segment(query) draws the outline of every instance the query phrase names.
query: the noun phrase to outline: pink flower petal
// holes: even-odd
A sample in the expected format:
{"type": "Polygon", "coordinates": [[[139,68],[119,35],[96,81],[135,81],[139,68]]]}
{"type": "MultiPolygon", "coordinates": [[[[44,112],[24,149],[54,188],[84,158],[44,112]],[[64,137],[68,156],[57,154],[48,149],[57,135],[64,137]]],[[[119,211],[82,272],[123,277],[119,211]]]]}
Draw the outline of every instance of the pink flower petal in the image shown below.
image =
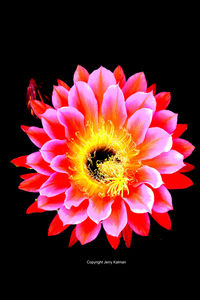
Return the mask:
{"type": "Polygon", "coordinates": [[[69,161],[65,154],[61,155],[59,155],[53,158],[50,164],[51,167],[54,171],[64,173],[68,173],[69,169],[69,161]]]}
{"type": "Polygon", "coordinates": [[[166,229],[170,230],[171,228],[171,220],[167,212],[163,213],[158,213],[153,211],[151,215],[152,215],[153,219],[155,219],[157,223],[160,223],[158,224],[166,229]]]}
{"type": "Polygon", "coordinates": [[[142,236],[148,236],[150,228],[150,219],[148,213],[146,213],[140,214],[132,212],[130,209],[127,209],[128,217],[128,224],[135,233],[142,236]]]}
{"type": "Polygon", "coordinates": [[[154,97],[152,92],[147,93],[141,92],[137,92],[129,97],[126,101],[125,106],[126,104],[127,113],[128,117],[129,117],[138,110],[142,108],[148,108],[154,111],[156,110],[156,101],[154,97]]]}
{"type": "Polygon", "coordinates": [[[163,185],[162,185],[158,188],[153,190],[154,194],[154,200],[153,211],[159,213],[163,213],[168,212],[168,211],[173,209],[172,202],[172,198],[170,193],[167,188],[163,185]]]}
{"type": "Polygon", "coordinates": [[[40,151],[44,160],[50,163],[54,157],[58,155],[62,155],[66,153],[68,150],[68,146],[66,142],[66,140],[62,140],[54,139],[45,143],[42,147],[40,151]]]}
{"type": "Polygon", "coordinates": [[[184,139],[180,138],[175,138],[177,139],[173,139],[173,144],[172,149],[173,149],[181,153],[184,157],[185,158],[186,158],[191,155],[192,152],[194,151],[195,147],[188,141],[184,139]]]}
{"type": "Polygon", "coordinates": [[[42,174],[34,173],[32,176],[24,180],[24,181],[20,183],[19,188],[19,189],[30,192],[39,192],[40,188],[45,181],[50,177],[47,176],[42,174]]]}
{"type": "Polygon", "coordinates": [[[50,211],[59,209],[63,205],[65,198],[65,193],[64,193],[51,197],[44,196],[40,195],[37,200],[38,202],[38,207],[43,209],[46,210],[50,211]]]}
{"type": "Polygon", "coordinates": [[[63,125],[60,124],[57,117],[57,111],[54,109],[48,109],[42,114],[41,118],[43,127],[48,136],[53,139],[64,139],[65,137],[65,130],[63,126],[63,125]]]}
{"type": "Polygon", "coordinates": [[[69,209],[68,209],[64,206],[61,207],[58,212],[59,216],[63,223],[63,225],[70,224],[78,224],[84,221],[88,216],[87,214],[88,200],[83,201],[78,207],[72,207],[69,209]]]}
{"type": "Polygon", "coordinates": [[[101,66],[100,68],[92,72],[89,77],[88,82],[94,93],[98,103],[99,112],[101,107],[103,96],[105,92],[110,85],[112,85],[116,84],[116,81],[114,76],[112,72],[109,70],[101,66]]]}
{"type": "Polygon", "coordinates": [[[75,81],[73,82],[81,81],[88,82],[89,74],[87,70],[83,67],[79,65],[78,65],[74,74],[73,80],[75,81]]]}
{"type": "Polygon", "coordinates": [[[138,187],[130,189],[129,190],[129,194],[125,197],[123,197],[123,198],[129,206],[132,212],[139,213],[143,213],[150,212],[153,206],[154,200],[154,194],[152,190],[144,184],[143,184],[138,187]]]}
{"type": "Polygon", "coordinates": [[[128,79],[123,87],[123,91],[125,99],[126,99],[131,95],[137,92],[146,92],[147,88],[147,82],[145,76],[143,72],[139,72],[141,73],[137,73],[128,78],[128,79]]]}
{"type": "Polygon", "coordinates": [[[156,102],[157,104],[156,109],[157,111],[161,110],[166,109],[169,104],[171,100],[171,93],[169,92],[162,92],[156,95],[155,96],[156,102]]]}
{"type": "Polygon", "coordinates": [[[68,106],[68,91],[65,87],[61,86],[55,86],[53,87],[52,100],[53,106],[57,109],[61,107],[68,106]]]}
{"type": "Polygon", "coordinates": [[[74,85],[69,92],[68,103],[69,101],[69,106],[75,107],[77,109],[83,114],[85,118],[85,123],[86,121],[90,121],[93,123],[97,125],[98,121],[98,108],[97,101],[92,90],[88,84],[82,81],[78,81],[74,85]]]}
{"type": "Polygon", "coordinates": [[[57,114],[59,122],[66,128],[67,135],[69,138],[73,138],[74,137],[76,132],[81,132],[82,134],[85,130],[84,123],[84,118],[83,114],[73,107],[63,107],[58,110],[57,114]]]}
{"type": "Polygon", "coordinates": [[[76,226],[76,231],[75,231],[77,239],[79,240],[82,245],[83,245],[92,241],[97,237],[100,231],[101,227],[101,223],[97,224],[90,219],[91,218],[87,218],[84,222],[81,223],[76,226]]]}
{"type": "Polygon", "coordinates": [[[121,66],[118,66],[114,71],[113,73],[115,77],[116,81],[116,82],[119,86],[121,89],[122,89],[126,81],[126,78],[123,70],[121,66]]]}
{"type": "Polygon", "coordinates": [[[29,166],[38,172],[45,175],[50,175],[54,172],[53,171],[49,165],[43,158],[40,152],[40,151],[36,152],[35,152],[27,156],[27,157],[26,161],[29,166]]]}
{"type": "Polygon", "coordinates": [[[142,108],[137,111],[128,119],[127,126],[128,131],[131,133],[133,141],[137,144],[135,145],[137,145],[143,142],[147,131],[151,122],[152,118],[152,110],[151,110],[147,108],[142,108]]]}
{"type": "Polygon", "coordinates": [[[64,205],[65,205],[67,209],[69,209],[73,206],[77,207],[78,206],[87,198],[76,186],[71,185],[71,186],[66,192],[66,197],[64,205]]]}
{"type": "Polygon", "coordinates": [[[121,199],[115,199],[115,201],[112,206],[112,211],[110,215],[107,219],[103,220],[103,226],[107,234],[118,237],[121,231],[123,230],[127,223],[127,216],[126,207],[124,203],[121,199]]]}
{"type": "Polygon", "coordinates": [[[121,128],[124,124],[126,120],[127,116],[126,108],[123,94],[121,90],[118,85],[113,85],[108,88],[104,94],[103,99],[102,105],[101,109],[104,120],[106,121],[111,120],[114,125],[117,128],[121,128]]]}
{"type": "Polygon", "coordinates": [[[70,187],[69,178],[67,174],[60,173],[56,173],[55,171],[55,173],[51,175],[47,181],[41,186],[40,190],[40,194],[48,197],[52,197],[62,193],[64,192],[70,187]]]}
{"type": "Polygon", "coordinates": [[[44,129],[33,126],[30,127],[26,126],[21,126],[22,130],[27,134],[30,139],[37,147],[41,148],[45,142],[46,143],[50,138],[49,137],[44,130],[44,129]]]}
{"type": "Polygon", "coordinates": [[[111,206],[114,200],[110,199],[109,197],[101,198],[97,196],[92,199],[89,200],[89,205],[87,211],[88,215],[94,222],[98,224],[101,221],[107,218],[111,213],[111,206]]]}
{"type": "Polygon", "coordinates": [[[178,114],[176,114],[169,110],[161,110],[154,113],[151,125],[151,127],[158,127],[162,128],[169,133],[171,133],[176,129],[177,123],[178,114]]]}
{"type": "Polygon", "coordinates": [[[163,152],[167,152],[171,149],[172,145],[172,137],[167,132],[160,128],[156,127],[153,127],[148,129],[144,140],[137,148],[141,151],[140,152],[137,156],[138,159],[142,159],[142,160],[146,159],[150,159],[158,155],[163,152]]]}
{"type": "Polygon", "coordinates": [[[175,172],[181,169],[184,165],[183,159],[184,159],[183,155],[182,155],[178,152],[174,150],[170,150],[169,152],[164,152],[159,155],[160,156],[155,157],[152,159],[143,161],[143,164],[147,165],[158,170],[161,174],[170,174],[175,172]]]}
{"type": "Polygon", "coordinates": [[[162,178],[159,172],[155,169],[151,167],[144,165],[144,166],[138,169],[135,175],[136,181],[134,184],[134,186],[137,186],[143,183],[146,183],[150,185],[154,188],[156,188],[160,187],[163,183],[162,178]]]}

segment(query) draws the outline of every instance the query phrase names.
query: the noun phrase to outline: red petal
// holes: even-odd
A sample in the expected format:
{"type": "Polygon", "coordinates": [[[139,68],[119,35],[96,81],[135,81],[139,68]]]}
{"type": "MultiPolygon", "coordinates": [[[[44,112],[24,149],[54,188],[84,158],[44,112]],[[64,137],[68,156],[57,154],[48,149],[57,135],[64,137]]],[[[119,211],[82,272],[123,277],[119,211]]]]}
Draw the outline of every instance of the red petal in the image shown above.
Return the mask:
{"type": "Polygon", "coordinates": [[[156,109],[157,111],[166,109],[169,104],[171,100],[171,93],[169,92],[162,92],[156,95],[155,96],[155,100],[156,98],[157,105],[156,109]]]}
{"type": "Polygon", "coordinates": [[[153,211],[151,215],[152,215],[152,216],[156,221],[158,223],[163,227],[169,230],[171,229],[171,220],[168,213],[167,212],[163,213],[157,213],[153,211]]]}
{"type": "Polygon", "coordinates": [[[187,163],[185,163],[185,165],[181,170],[180,168],[179,172],[184,173],[188,172],[194,169],[196,167],[194,165],[187,163]]]}
{"type": "Polygon", "coordinates": [[[143,72],[139,72],[141,73],[137,73],[128,78],[128,79],[122,89],[124,94],[125,99],[126,99],[131,95],[137,92],[146,92],[147,86],[147,84],[145,76],[143,72]]]}
{"type": "Polygon", "coordinates": [[[120,242],[121,232],[118,237],[113,236],[106,234],[108,240],[113,249],[115,249],[116,250],[119,245],[120,242]]]}
{"type": "Polygon", "coordinates": [[[38,207],[46,210],[51,211],[56,210],[63,206],[63,205],[65,198],[65,193],[64,193],[51,197],[44,196],[40,195],[37,200],[38,204],[38,207]]]}
{"type": "Polygon", "coordinates": [[[63,173],[58,173],[54,172],[49,178],[41,187],[41,195],[47,196],[48,197],[52,197],[62,193],[66,191],[69,187],[70,186],[69,179],[68,175],[63,173]]]}
{"type": "Polygon", "coordinates": [[[70,226],[68,225],[64,225],[63,227],[63,224],[59,217],[59,215],[57,214],[52,221],[49,227],[48,232],[48,236],[56,235],[59,234],[67,228],[70,226]]]}
{"type": "MultiPolygon", "coordinates": [[[[32,176],[20,183],[19,188],[19,189],[30,192],[39,192],[39,190],[42,185],[48,178],[48,176],[40,174],[34,173],[36,174],[32,174],[32,176]]],[[[29,175],[31,174],[26,174],[29,175]]]]}
{"type": "Polygon", "coordinates": [[[148,93],[152,91],[153,91],[153,95],[155,95],[156,91],[156,84],[155,83],[153,84],[152,85],[148,87],[146,92],[148,93]]]}
{"type": "Polygon", "coordinates": [[[23,167],[30,168],[28,164],[27,166],[27,163],[26,163],[28,155],[23,155],[25,156],[21,156],[12,160],[11,159],[11,164],[12,162],[15,166],[19,167],[23,167]]]}
{"type": "Polygon", "coordinates": [[[41,148],[45,142],[46,143],[50,138],[49,137],[46,133],[43,128],[40,128],[33,126],[30,127],[22,125],[21,128],[28,136],[33,143],[38,147],[41,148]]]}
{"type": "Polygon", "coordinates": [[[88,82],[89,74],[87,70],[83,67],[79,65],[78,65],[74,74],[73,80],[75,81],[73,82],[80,81],[88,82]]]}
{"type": "Polygon", "coordinates": [[[147,236],[148,236],[150,228],[150,219],[148,213],[134,213],[128,209],[127,208],[128,216],[128,224],[134,232],[138,234],[138,235],[147,236]]]}
{"type": "Polygon", "coordinates": [[[130,248],[131,247],[132,235],[132,230],[128,224],[127,224],[125,228],[123,229],[122,234],[127,248],[130,248]]]}
{"type": "Polygon", "coordinates": [[[175,130],[176,131],[174,131],[172,136],[174,137],[172,138],[179,138],[187,129],[188,125],[186,124],[177,124],[177,126],[175,130]]]}
{"type": "Polygon", "coordinates": [[[75,231],[77,239],[79,240],[82,245],[83,245],[92,241],[97,237],[100,231],[101,227],[101,223],[98,224],[98,225],[89,218],[86,219],[86,220],[76,226],[76,230],[75,231]]]}
{"type": "Polygon", "coordinates": [[[78,240],[76,236],[76,228],[74,228],[71,234],[71,235],[68,247],[72,247],[78,240]]]}
{"type": "Polygon", "coordinates": [[[183,155],[184,157],[185,158],[186,158],[191,155],[191,153],[194,151],[195,147],[188,141],[184,139],[180,138],[175,138],[177,139],[173,139],[173,144],[172,149],[173,149],[177,151],[183,155]]]}
{"type": "Polygon", "coordinates": [[[36,200],[35,202],[30,205],[26,211],[27,214],[36,213],[46,212],[45,211],[45,210],[38,208],[38,204],[36,200]]]}
{"type": "Polygon", "coordinates": [[[57,82],[59,86],[63,86],[65,88],[69,91],[70,89],[70,87],[63,81],[59,79],[57,79],[57,82]]]}
{"type": "Polygon", "coordinates": [[[53,171],[50,167],[48,163],[44,160],[40,152],[41,151],[37,151],[27,156],[27,163],[28,165],[39,173],[46,175],[50,175],[54,172],[53,171]]]}
{"type": "Polygon", "coordinates": [[[43,102],[36,100],[31,100],[30,103],[31,107],[33,110],[35,114],[38,118],[41,118],[41,116],[48,108],[52,108],[52,107],[48,105],[43,102]]]}
{"type": "Polygon", "coordinates": [[[126,81],[126,78],[123,70],[121,66],[118,66],[114,71],[113,73],[115,77],[116,81],[116,82],[119,86],[121,88],[123,87],[126,81]]]}
{"type": "Polygon", "coordinates": [[[162,174],[162,178],[167,189],[184,189],[189,187],[193,185],[193,183],[191,179],[184,175],[180,173],[175,173],[173,174],[162,174]]]}

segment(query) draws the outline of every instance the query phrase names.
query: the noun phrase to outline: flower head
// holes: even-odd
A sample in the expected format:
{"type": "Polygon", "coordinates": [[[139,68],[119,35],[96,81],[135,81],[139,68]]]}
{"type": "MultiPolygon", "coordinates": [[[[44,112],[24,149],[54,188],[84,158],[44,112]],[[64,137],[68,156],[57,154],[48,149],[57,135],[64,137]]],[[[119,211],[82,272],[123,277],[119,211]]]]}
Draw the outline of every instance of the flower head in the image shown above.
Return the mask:
{"type": "Polygon", "coordinates": [[[54,235],[60,233],[70,225],[75,225],[69,245],[71,246],[78,240],[83,245],[95,239],[103,226],[109,242],[115,250],[118,246],[122,235],[127,247],[131,244],[132,232],[145,236],[149,234],[150,224],[150,215],[163,227],[170,229],[171,223],[168,211],[173,209],[171,196],[168,189],[187,188],[194,183],[182,173],[192,170],[192,165],[183,162],[192,152],[195,146],[179,136],[187,129],[187,124],[177,124],[177,115],[171,111],[166,109],[171,99],[170,93],[164,92],[155,95],[155,84],[148,88],[144,73],[137,73],[126,80],[123,70],[119,65],[113,73],[102,66],[90,74],[83,67],[78,66],[74,75],[74,85],[70,88],[64,81],[58,80],[58,86],[53,86],[52,101],[53,107],[41,101],[31,98],[29,104],[34,114],[41,119],[42,128],[22,126],[22,129],[39,149],[35,152],[12,160],[15,165],[33,169],[34,173],[22,175],[24,181],[20,183],[19,189],[40,194],[37,199],[28,209],[26,213],[56,210],[57,213],[49,228],[49,235],[54,235]]]}

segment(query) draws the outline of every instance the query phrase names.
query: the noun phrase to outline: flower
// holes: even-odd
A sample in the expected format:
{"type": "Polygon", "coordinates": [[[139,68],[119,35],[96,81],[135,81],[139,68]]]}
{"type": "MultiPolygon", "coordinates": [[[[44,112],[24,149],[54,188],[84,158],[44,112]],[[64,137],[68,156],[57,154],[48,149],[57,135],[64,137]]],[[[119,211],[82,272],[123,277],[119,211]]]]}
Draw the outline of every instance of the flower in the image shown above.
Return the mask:
{"type": "Polygon", "coordinates": [[[126,80],[123,69],[119,66],[112,72],[103,66],[89,74],[85,68],[78,66],[74,74],[74,85],[70,88],[64,81],[58,80],[58,85],[53,87],[52,100],[53,107],[35,99],[29,99],[29,103],[34,114],[41,120],[42,128],[23,126],[21,128],[39,149],[35,152],[12,160],[15,165],[35,170],[34,172],[20,176],[25,180],[19,184],[19,189],[30,192],[39,193],[37,200],[28,208],[27,213],[50,211],[57,211],[56,215],[50,225],[48,235],[57,235],[71,225],[75,225],[71,235],[69,246],[71,246],[78,240],[82,245],[90,242],[96,238],[102,227],[105,231],[109,242],[115,250],[118,246],[122,235],[127,247],[131,246],[132,232],[144,236],[148,236],[150,228],[150,216],[166,229],[171,229],[171,223],[168,211],[173,209],[172,198],[169,189],[182,189],[193,185],[192,180],[183,174],[195,168],[190,163],[184,163],[184,159],[190,155],[195,148],[192,144],[179,136],[187,129],[187,124],[177,124],[178,115],[167,109],[172,95],[168,92],[162,92],[155,95],[156,84],[147,88],[147,82],[143,72],[137,73],[126,80]]]}

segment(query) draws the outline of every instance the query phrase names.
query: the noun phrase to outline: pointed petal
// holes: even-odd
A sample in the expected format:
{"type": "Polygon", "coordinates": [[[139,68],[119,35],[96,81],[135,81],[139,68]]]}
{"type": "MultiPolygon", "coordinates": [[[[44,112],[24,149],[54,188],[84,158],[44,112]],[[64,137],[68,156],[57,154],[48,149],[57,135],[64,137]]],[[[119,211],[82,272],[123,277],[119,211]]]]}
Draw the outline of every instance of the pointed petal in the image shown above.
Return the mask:
{"type": "Polygon", "coordinates": [[[73,206],[77,207],[78,206],[86,199],[86,197],[76,186],[72,185],[71,186],[66,192],[66,197],[65,202],[64,204],[67,209],[69,209],[73,206]]]}
{"type": "Polygon", "coordinates": [[[114,71],[113,73],[115,77],[116,81],[116,85],[117,83],[121,89],[122,89],[126,81],[126,78],[123,70],[121,66],[118,66],[114,71]]]}
{"type": "Polygon", "coordinates": [[[70,186],[69,179],[68,175],[63,173],[56,173],[55,171],[55,173],[51,175],[47,181],[41,186],[40,190],[40,194],[48,197],[52,197],[62,193],[66,191],[69,187],[70,186]]]}
{"type": "Polygon", "coordinates": [[[70,87],[63,81],[59,79],[57,79],[57,82],[59,86],[63,86],[68,92],[70,89],[70,87]]]}
{"type": "Polygon", "coordinates": [[[161,110],[154,113],[151,125],[151,127],[159,127],[163,129],[169,133],[171,134],[175,129],[176,129],[177,123],[178,114],[176,114],[169,110],[161,110]]]}
{"type": "Polygon", "coordinates": [[[154,97],[152,92],[147,93],[141,92],[137,92],[129,97],[126,101],[125,103],[128,117],[129,117],[138,110],[142,108],[148,108],[152,110],[154,112],[156,109],[156,101],[154,97]]]}
{"type": "Polygon", "coordinates": [[[89,77],[88,82],[94,93],[97,100],[98,104],[99,111],[102,111],[100,110],[103,98],[103,96],[105,92],[110,85],[115,85],[116,83],[115,77],[111,71],[103,67],[100,67],[100,68],[92,72],[89,77]]]}
{"type": "Polygon", "coordinates": [[[109,217],[103,221],[103,226],[107,234],[114,236],[119,236],[120,232],[123,230],[127,223],[127,216],[126,207],[124,203],[121,199],[115,199],[115,201],[112,206],[112,211],[109,217]]]}
{"type": "Polygon", "coordinates": [[[76,236],[76,228],[74,228],[71,234],[71,235],[68,247],[72,247],[78,240],[76,236]]]}
{"type": "Polygon", "coordinates": [[[52,107],[48,105],[43,102],[36,100],[31,100],[30,103],[32,109],[35,115],[39,118],[41,118],[41,116],[46,110],[50,108],[51,110],[52,108],[52,107]]]}
{"type": "Polygon", "coordinates": [[[22,125],[21,127],[23,131],[27,134],[30,139],[37,147],[41,148],[45,142],[46,143],[50,138],[49,137],[44,130],[44,129],[33,126],[30,127],[22,125]]]}
{"type": "Polygon", "coordinates": [[[177,139],[173,139],[173,144],[172,149],[176,150],[177,151],[183,155],[184,157],[185,158],[186,158],[191,155],[195,148],[195,146],[194,146],[188,141],[184,139],[180,138],[175,138],[177,139]]]}
{"type": "Polygon", "coordinates": [[[127,224],[123,230],[122,232],[123,238],[125,242],[127,248],[130,248],[131,247],[132,235],[132,230],[128,224],[127,222],[127,224]]]}
{"type": "Polygon", "coordinates": [[[61,155],[65,154],[68,150],[69,149],[67,144],[66,140],[53,139],[45,143],[42,147],[40,151],[42,156],[43,157],[45,161],[50,163],[54,157],[58,156],[56,155],[61,155]]]}
{"type": "Polygon", "coordinates": [[[153,84],[147,88],[146,92],[148,93],[152,91],[154,96],[156,92],[156,83],[155,83],[153,84]]]}
{"type": "Polygon", "coordinates": [[[108,234],[106,234],[108,241],[110,244],[112,248],[116,250],[118,247],[120,242],[121,232],[118,237],[112,236],[108,234]]]}
{"type": "Polygon", "coordinates": [[[106,121],[111,120],[114,125],[117,128],[121,128],[124,124],[126,120],[127,116],[126,108],[123,94],[121,90],[118,85],[113,85],[108,88],[104,94],[103,98],[102,107],[101,109],[104,120],[106,121]]]}
{"type": "Polygon", "coordinates": [[[65,87],[61,86],[54,86],[53,89],[52,97],[52,101],[54,108],[58,109],[58,108],[66,106],[68,106],[68,93],[69,93],[67,89],[65,87]]]}
{"type": "Polygon", "coordinates": [[[111,213],[111,206],[114,200],[113,200],[108,197],[101,198],[97,196],[89,200],[89,205],[87,211],[88,215],[94,222],[98,224],[101,221],[107,218],[111,213]]]}
{"type": "Polygon", "coordinates": [[[26,214],[37,213],[41,213],[46,211],[40,208],[38,208],[38,204],[36,200],[35,202],[30,205],[26,211],[26,214]]]}
{"type": "Polygon", "coordinates": [[[64,206],[62,206],[59,210],[58,214],[64,225],[69,224],[78,224],[84,221],[88,216],[87,214],[88,200],[84,200],[78,207],[72,207],[69,209],[68,209],[64,206]]]}
{"type": "Polygon", "coordinates": [[[81,223],[76,226],[76,231],[75,231],[77,239],[79,240],[82,245],[83,245],[92,241],[97,237],[100,231],[101,227],[101,223],[98,224],[98,225],[89,218],[88,218],[83,222],[81,223]]]}
{"type": "Polygon", "coordinates": [[[152,190],[144,184],[143,184],[138,187],[130,189],[129,190],[129,195],[123,198],[129,206],[132,212],[139,213],[143,213],[150,212],[153,206],[154,200],[154,194],[152,190]]]}
{"type": "Polygon", "coordinates": [[[56,214],[56,215],[52,221],[49,227],[48,232],[48,236],[51,236],[59,234],[69,227],[68,223],[67,225],[63,225],[63,223],[60,219],[58,214],[56,214]]]}
{"type": "Polygon", "coordinates": [[[87,70],[83,67],[79,65],[78,65],[74,74],[73,80],[74,82],[81,81],[88,82],[89,74],[87,70]]]}
{"type": "Polygon", "coordinates": [[[93,123],[97,125],[98,121],[98,108],[97,101],[92,90],[88,84],[82,81],[78,81],[74,85],[69,92],[68,103],[69,101],[69,106],[74,107],[78,110],[83,114],[85,118],[85,123],[86,121],[90,121],[93,123]]]}
{"type": "Polygon", "coordinates": [[[172,198],[170,193],[167,188],[163,185],[156,189],[153,189],[154,195],[154,200],[153,211],[159,213],[164,213],[170,211],[168,210],[173,210],[172,202],[172,198]]]}
{"type": "Polygon", "coordinates": [[[50,167],[48,163],[44,160],[40,152],[40,151],[36,152],[35,152],[29,155],[28,155],[26,160],[28,165],[39,173],[46,175],[50,175],[54,172],[53,171],[50,167]]]}
{"type": "Polygon", "coordinates": [[[19,188],[19,189],[30,192],[39,192],[40,188],[42,185],[49,177],[45,175],[34,173],[36,174],[32,174],[32,176],[20,183],[19,188]]]}
{"type": "Polygon", "coordinates": [[[23,167],[28,168],[30,167],[27,165],[27,159],[28,155],[23,155],[25,156],[21,156],[16,158],[12,160],[11,159],[11,164],[12,162],[15,166],[19,167],[23,167]]]}
{"type": "Polygon", "coordinates": [[[162,92],[160,93],[156,95],[155,94],[155,98],[157,103],[156,109],[157,111],[161,110],[166,109],[169,104],[171,100],[171,93],[169,92],[162,92]]]}
{"type": "Polygon", "coordinates": [[[128,209],[127,211],[128,215],[128,224],[135,233],[142,236],[148,236],[150,228],[150,219],[148,213],[139,214],[135,213],[128,209]]]}
{"type": "Polygon", "coordinates": [[[66,156],[66,154],[62,154],[64,155],[59,155],[53,158],[50,164],[50,166],[54,171],[62,173],[68,173],[69,171],[69,161],[66,156]]]}
{"type": "Polygon", "coordinates": [[[184,189],[189,187],[193,185],[193,183],[191,179],[186,176],[182,174],[177,172],[178,173],[170,174],[163,174],[162,177],[164,184],[165,185],[167,189],[184,189]]]}
{"type": "Polygon", "coordinates": [[[192,171],[195,167],[194,165],[187,163],[185,163],[185,166],[179,170],[179,172],[184,173],[192,171]]]}
{"type": "Polygon", "coordinates": [[[174,150],[170,150],[169,152],[164,152],[157,156],[152,159],[143,161],[143,164],[147,165],[153,168],[154,168],[160,172],[160,174],[170,174],[175,172],[181,169],[184,165],[183,159],[184,159],[183,155],[178,152],[174,150]]]}
{"type": "Polygon", "coordinates": [[[174,139],[177,138],[179,138],[187,129],[188,125],[186,124],[177,124],[177,126],[174,132],[173,131],[173,135],[172,135],[174,139]]]}
{"type": "Polygon", "coordinates": [[[128,119],[127,126],[127,130],[131,133],[133,141],[137,144],[135,145],[137,145],[143,142],[147,131],[151,123],[153,111],[147,108],[142,108],[137,111],[128,119]]]}
{"type": "Polygon", "coordinates": [[[64,107],[60,109],[59,109],[57,113],[58,119],[61,124],[65,127],[67,132],[68,132],[68,136],[69,138],[73,138],[75,137],[75,133],[78,132],[84,133],[85,129],[84,124],[84,118],[83,114],[73,107],[64,107]]]}
{"type": "Polygon", "coordinates": [[[49,211],[60,209],[59,208],[64,205],[63,204],[65,199],[65,193],[60,194],[52,197],[50,197],[40,195],[37,200],[38,202],[38,207],[49,211]]]}
{"type": "Polygon", "coordinates": [[[135,175],[136,181],[136,182],[132,185],[137,186],[143,183],[146,183],[150,185],[154,188],[156,188],[160,187],[163,183],[162,178],[159,172],[155,169],[151,167],[145,165],[138,169],[135,175]]]}
{"type": "Polygon", "coordinates": [[[171,228],[171,220],[168,213],[167,212],[163,213],[158,213],[153,211],[151,215],[152,215],[153,219],[155,219],[157,223],[166,229],[170,230],[171,228]]]}
{"type": "Polygon", "coordinates": [[[149,159],[153,158],[163,152],[167,152],[171,149],[172,145],[172,137],[167,132],[160,128],[156,127],[153,127],[148,129],[144,140],[138,147],[139,151],[141,152],[137,155],[137,159],[149,159]]]}
{"type": "Polygon", "coordinates": [[[126,99],[131,95],[137,92],[146,92],[147,88],[147,82],[145,76],[143,72],[139,72],[141,73],[137,73],[128,78],[128,79],[122,89],[124,94],[125,99],[126,99]]]}
{"type": "Polygon", "coordinates": [[[53,139],[64,139],[65,137],[65,131],[64,126],[59,123],[57,116],[57,111],[54,109],[48,109],[42,114],[41,118],[43,127],[48,136],[53,139]]]}

